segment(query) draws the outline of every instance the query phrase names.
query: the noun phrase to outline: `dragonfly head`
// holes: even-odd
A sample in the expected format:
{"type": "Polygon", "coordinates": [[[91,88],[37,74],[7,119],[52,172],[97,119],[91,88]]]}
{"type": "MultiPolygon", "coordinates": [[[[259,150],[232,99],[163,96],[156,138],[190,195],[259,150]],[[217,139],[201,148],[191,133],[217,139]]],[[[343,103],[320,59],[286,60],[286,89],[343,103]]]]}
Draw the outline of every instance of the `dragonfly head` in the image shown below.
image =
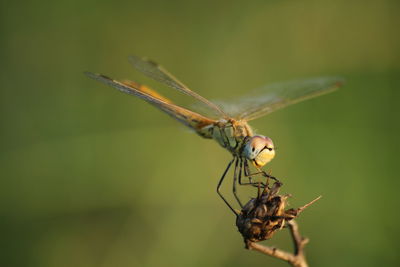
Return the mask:
{"type": "Polygon", "coordinates": [[[275,155],[275,150],[274,145],[272,141],[269,137],[259,135],[255,135],[247,141],[243,150],[243,156],[252,161],[256,167],[262,167],[273,159],[275,155]]]}

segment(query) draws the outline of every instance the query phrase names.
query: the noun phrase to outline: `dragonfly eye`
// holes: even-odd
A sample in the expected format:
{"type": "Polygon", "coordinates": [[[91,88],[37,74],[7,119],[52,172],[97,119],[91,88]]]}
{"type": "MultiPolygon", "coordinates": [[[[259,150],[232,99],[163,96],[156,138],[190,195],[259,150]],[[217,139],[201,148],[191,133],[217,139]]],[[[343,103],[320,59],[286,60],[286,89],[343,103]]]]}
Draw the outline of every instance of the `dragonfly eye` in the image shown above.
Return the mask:
{"type": "Polygon", "coordinates": [[[251,160],[254,160],[258,162],[256,165],[261,166],[265,165],[266,162],[271,160],[274,156],[275,155],[274,148],[272,140],[268,137],[266,137],[261,135],[258,135],[251,137],[246,144],[243,150],[243,156],[251,160]]]}
{"type": "Polygon", "coordinates": [[[272,141],[269,137],[258,135],[251,137],[244,150],[244,154],[247,158],[252,160],[254,165],[258,167],[262,167],[273,159],[275,155],[274,146],[272,141]]]}

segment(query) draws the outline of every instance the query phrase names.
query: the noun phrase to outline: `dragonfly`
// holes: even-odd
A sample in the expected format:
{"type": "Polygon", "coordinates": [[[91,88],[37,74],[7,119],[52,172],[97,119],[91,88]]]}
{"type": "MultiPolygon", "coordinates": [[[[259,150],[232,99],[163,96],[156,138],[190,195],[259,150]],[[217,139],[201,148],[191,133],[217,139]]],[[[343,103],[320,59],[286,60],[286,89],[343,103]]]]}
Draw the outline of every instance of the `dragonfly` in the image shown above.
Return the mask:
{"type": "Polygon", "coordinates": [[[237,216],[240,212],[232,206],[221,192],[220,188],[230,168],[234,165],[232,193],[242,209],[243,205],[237,194],[237,184],[259,186],[252,178],[258,175],[278,180],[261,169],[274,158],[276,152],[272,139],[264,135],[254,133],[248,122],[282,108],[304,100],[319,96],[334,91],[342,85],[342,79],[335,77],[322,77],[293,81],[271,84],[261,89],[259,94],[242,98],[237,101],[221,103],[210,101],[190,89],[160,65],[148,59],[130,55],[129,61],[135,69],[147,76],[165,85],[192,97],[205,106],[212,115],[203,115],[178,105],[149,87],[145,85],[129,80],[118,81],[104,75],[90,72],[84,72],[88,77],[115,88],[124,93],[138,97],[166,113],[195,132],[201,137],[214,140],[221,146],[230,152],[233,157],[228,164],[219,180],[216,190],[218,194],[225,203],[237,216]],[[250,166],[254,166],[257,172],[251,173],[250,166]],[[245,177],[249,179],[244,181],[245,177]]]}

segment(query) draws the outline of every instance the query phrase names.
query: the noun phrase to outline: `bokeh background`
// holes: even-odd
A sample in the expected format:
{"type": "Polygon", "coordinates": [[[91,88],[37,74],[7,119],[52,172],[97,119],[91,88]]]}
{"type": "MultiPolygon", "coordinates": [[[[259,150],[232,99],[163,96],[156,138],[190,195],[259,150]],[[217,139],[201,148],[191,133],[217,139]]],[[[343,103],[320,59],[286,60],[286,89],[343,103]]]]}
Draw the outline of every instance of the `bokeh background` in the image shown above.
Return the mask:
{"type": "MultiPolygon", "coordinates": [[[[282,191],[293,194],[290,205],[295,208],[322,194],[322,199],[303,213],[298,221],[303,234],[312,240],[306,250],[310,266],[399,266],[398,191],[400,66],[399,1],[196,1],[27,1],[23,2],[2,0],[0,12],[1,145],[0,164],[0,266],[59,266],[288,266],[283,262],[245,249],[241,237],[234,226],[235,218],[215,193],[216,183],[230,158],[229,154],[212,141],[202,139],[146,103],[89,79],[82,74],[87,70],[104,73],[116,78],[128,78],[149,84],[182,105],[191,105],[191,99],[152,81],[131,68],[127,60],[129,54],[148,56],[160,62],[194,90],[211,99],[244,94],[265,83],[314,76],[339,75],[346,78],[346,86],[337,92],[286,108],[252,123],[257,132],[269,135],[278,147],[277,158],[267,167],[286,184],[282,191]]],[[[288,234],[285,229],[265,244],[292,249],[288,234]]],[[[241,189],[241,198],[248,199],[254,192],[241,189]]],[[[229,195],[231,185],[229,181],[223,190],[229,195]]]]}

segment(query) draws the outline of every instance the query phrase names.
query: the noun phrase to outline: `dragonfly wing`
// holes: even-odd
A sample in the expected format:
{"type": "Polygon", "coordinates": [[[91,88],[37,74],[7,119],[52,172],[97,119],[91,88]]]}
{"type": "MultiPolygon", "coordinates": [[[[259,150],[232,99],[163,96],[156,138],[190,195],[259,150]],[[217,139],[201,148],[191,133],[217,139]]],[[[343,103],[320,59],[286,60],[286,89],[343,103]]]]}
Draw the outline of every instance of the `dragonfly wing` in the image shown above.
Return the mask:
{"type": "Polygon", "coordinates": [[[129,60],[132,65],[138,70],[149,77],[170,87],[180,91],[184,93],[193,97],[211,109],[220,117],[228,118],[228,116],[224,113],[222,109],[215,104],[208,100],[191,90],[161,66],[153,61],[135,56],[129,56],[129,60]]]}
{"type": "Polygon", "coordinates": [[[173,104],[171,100],[167,99],[148,87],[131,81],[126,81],[120,82],[103,75],[89,72],[85,72],[86,75],[91,78],[113,87],[125,93],[136,96],[142,99],[165,112],[180,122],[192,129],[197,133],[202,136],[206,138],[212,138],[211,134],[208,126],[213,125],[216,121],[203,116],[199,114],[173,104]]]}
{"type": "Polygon", "coordinates": [[[336,77],[321,77],[309,79],[284,82],[271,84],[256,90],[251,96],[242,98],[238,101],[234,101],[230,103],[216,101],[228,114],[235,118],[249,121],[260,117],[279,109],[295,103],[334,91],[343,84],[343,80],[336,77]]]}

